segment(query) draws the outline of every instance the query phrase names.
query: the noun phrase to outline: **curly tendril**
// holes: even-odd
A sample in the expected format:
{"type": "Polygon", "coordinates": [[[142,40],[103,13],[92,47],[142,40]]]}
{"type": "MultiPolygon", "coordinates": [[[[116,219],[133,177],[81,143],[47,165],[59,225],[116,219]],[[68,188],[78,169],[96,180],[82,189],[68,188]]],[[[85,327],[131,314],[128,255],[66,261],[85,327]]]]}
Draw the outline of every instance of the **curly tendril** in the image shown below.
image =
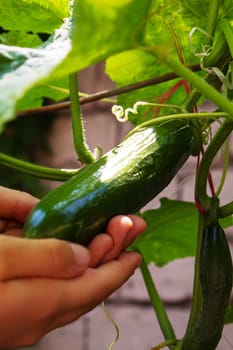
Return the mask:
{"type": "Polygon", "coordinates": [[[156,107],[165,108],[182,111],[183,107],[181,106],[169,104],[152,103],[144,101],[136,101],[138,102],[134,103],[132,109],[131,107],[124,109],[122,106],[118,105],[114,105],[112,108],[112,112],[114,116],[115,114],[116,119],[120,122],[125,122],[129,120],[128,115],[129,117],[129,113],[131,113],[135,115],[138,113],[138,108],[142,106],[147,106],[152,107],[150,106],[156,107]]]}

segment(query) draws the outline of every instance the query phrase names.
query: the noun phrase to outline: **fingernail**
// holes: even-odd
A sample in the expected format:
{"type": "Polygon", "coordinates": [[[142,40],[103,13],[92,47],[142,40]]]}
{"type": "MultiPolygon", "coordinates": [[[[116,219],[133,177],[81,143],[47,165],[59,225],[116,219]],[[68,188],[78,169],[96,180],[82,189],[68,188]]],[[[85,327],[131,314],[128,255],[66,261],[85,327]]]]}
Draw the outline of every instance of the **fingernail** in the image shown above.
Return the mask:
{"type": "Polygon", "coordinates": [[[133,223],[131,219],[129,218],[131,217],[126,216],[122,216],[121,221],[122,224],[127,225],[130,230],[133,226],[133,223]]]}
{"type": "Polygon", "coordinates": [[[70,243],[71,248],[74,254],[76,264],[79,266],[85,266],[89,265],[90,259],[90,255],[87,249],[78,244],[70,243]]]}

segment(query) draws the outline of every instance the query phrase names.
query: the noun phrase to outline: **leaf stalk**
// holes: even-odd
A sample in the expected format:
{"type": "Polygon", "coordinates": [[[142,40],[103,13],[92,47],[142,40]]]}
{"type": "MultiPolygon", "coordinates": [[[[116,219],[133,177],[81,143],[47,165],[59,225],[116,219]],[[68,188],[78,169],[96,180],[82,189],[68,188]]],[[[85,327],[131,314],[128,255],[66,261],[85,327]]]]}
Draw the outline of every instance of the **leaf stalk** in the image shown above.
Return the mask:
{"type": "Polygon", "coordinates": [[[84,127],[83,122],[81,111],[79,98],[78,93],[78,81],[77,74],[75,73],[69,76],[70,91],[71,111],[72,119],[73,141],[76,152],[81,163],[86,164],[94,163],[95,159],[93,155],[88,148],[85,141],[84,127]]]}
{"type": "Polygon", "coordinates": [[[65,181],[67,180],[74,175],[80,170],[77,169],[63,169],[51,168],[43,166],[36,165],[32,163],[18,159],[14,157],[7,155],[3,153],[0,153],[0,165],[16,171],[20,171],[22,173],[43,179],[57,181],[65,181]]]}
{"type": "MultiPolygon", "coordinates": [[[[172,339],[176,339],[175,333],[173,329],[172,325],[169,319],[164,306],[161,300],[153,280],[150,272],[146,263],[144,259],[143,258],[140,268],[143,277],[153,308],[156,315],[162,332],[166,340],[169,341],[172,339]]],[[[140,251],[138,252],[142,255],[140,251]]]]}

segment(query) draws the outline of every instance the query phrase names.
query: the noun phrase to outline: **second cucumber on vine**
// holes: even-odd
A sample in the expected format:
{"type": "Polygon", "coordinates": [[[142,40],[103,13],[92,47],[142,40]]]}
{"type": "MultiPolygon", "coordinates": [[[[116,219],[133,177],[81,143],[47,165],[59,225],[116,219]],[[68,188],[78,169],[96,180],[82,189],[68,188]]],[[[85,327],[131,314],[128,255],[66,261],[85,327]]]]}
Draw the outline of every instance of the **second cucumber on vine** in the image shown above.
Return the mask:
{"type": "Polygon", "coordinates": [[[181,349],[184,350],[215,350],[220,340],[224,325],[224,321],[231,294],[233,280],[232,277],[232,262],[231,255],[224,231],[218,222],[218,221],[206,225],[204,229],[202,237],[200,252],[200,272],[199,277],[201,288],[201,299],[202,297],[199,313],[194,323],[184,338],[181,349]]]}

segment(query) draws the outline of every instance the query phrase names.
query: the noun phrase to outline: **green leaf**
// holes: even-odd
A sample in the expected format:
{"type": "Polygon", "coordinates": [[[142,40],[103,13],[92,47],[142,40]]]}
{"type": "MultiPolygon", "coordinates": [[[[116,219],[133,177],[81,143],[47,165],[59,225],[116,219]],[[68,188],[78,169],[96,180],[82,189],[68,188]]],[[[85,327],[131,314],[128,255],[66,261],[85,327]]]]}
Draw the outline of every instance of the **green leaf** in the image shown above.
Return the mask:
{"type": "Polygon", "coordinates": [[[66,0],[1,0],[0,9],[0,19],[1,27],[7,30],[30,31],[36,33],[40,32],[43,33],[52,33],[56,28],[60,27],[63,21],[63,18],[69,16],[68,6],[70,1],[66,0]]]}
{"type": "MultiPolygon", "coordinates": [[[[175,200],[170,200],[166,198],[162,198],[160,208],[144,212],[143,216],[147,222],[148,226],[144,234],[139,237],[134,244],[133,247],[139,248],[148,264],[152,262],[158,266],[162,266],[175,259],[187,257],[195,255],[196,239],[197,234],[198,216],[197,210],[194,203],[175,200]]],[[[233,225],[233,216],[220,222],[224,228],[233,225]]]]}
{"type": "MultiPolygon", "coordinates": [[[[183,11],[185,15],[186,16],[190,18],[190,21],[192,21],[196,18],[200,19],[202,26],[206,21],[207,16],[208,18],[208,12],[210,4],[211,6],[212,0],[193,0],[190,2],[185,1],[187,0],[182,0],[183,11]]],[[[221,0],[220,10],[219,13],[219,17],[224,18],[232,19],[233,15],[233,1],[231,0],[221,0]]]]}
{"type": "Polygon", "coordinates": [[[197,18],[202,19],[207,17],[208,13],[209,4],[211,0],[193,0],[192,2],[188,2],[184,0],[181,1],[181,2],[185,11],[185,14],[190,16],[190,18],[197,18]]]}
{"type": "Polygon", "coordinates": [[[0,77],[1,75],[0,86],[1,93],[0,100],[0,129],[1,131],[5,123],[14,118],[17,104],[30,89],[34,87],[42,84],[46,81],[58,64],[63,61],[70,50],[71,44],[69,36],[70,30],[70,23],[67,21],[44,45],[37,48],[22,48],[14,46],[0,45],[0,77]]]}
{"type": "Polygon", "coordinates": [[[222,0],[222,4],[220,14],[221,17],[226,17],[224,18],[232,19],[233,17],[233,1],[231,0],[222,0]]]}
{"type": "Polygon", "coordinates": [[[17,111],[27,110],[28,109],[41,107],[43,105],[44,101],[45,98],[54,101],[58,101],[66,99],[69,97],[69,88],[68,77],[64,77],[56,81],[52,81],[48,84],[46,84],[30,89],[20,101],[18,102],[17,107],[17,111]]]}
{"type": "Polygon", "coordinates": [[[197,213],[194,203],[171,200],[164,198],[161,201],[161,207],[155,210],[150,210],[143,213],[143,215],[148,225],[147,229],[144,234],[138,238],[135,244],[139,248],[148,264],[153,262],[158,266],[162,266],[171,261],[178,258],[183,258],[189,256],[194,256],[195,252],[197,228],[197,213]]]}
{"type": "Polygon", "coordinates": [[[10,46],[29,47],[31,48],[36,47],[42,44],[42,41],[38,35],[19,31],[9,31],[9,32],[1,34],[0,35],[0,44],[8,45],[10,46]]]}
{"type": "Polygon", "coordinates": [[[128,49],[134,47],[135,41],[140,42],[142,39],[147,16],[150,8],[151,0],[137,1],[139,0],[101,0],[97,1],[93,0],[77,0],[74,5],[73,22],[71,37],[74,44],[68,57],[58,70],[68,73],[70,72],[70,67],[73,67],[73,71],[78,71],[95,63],[101,61],[114,54],[128,49]]]}

